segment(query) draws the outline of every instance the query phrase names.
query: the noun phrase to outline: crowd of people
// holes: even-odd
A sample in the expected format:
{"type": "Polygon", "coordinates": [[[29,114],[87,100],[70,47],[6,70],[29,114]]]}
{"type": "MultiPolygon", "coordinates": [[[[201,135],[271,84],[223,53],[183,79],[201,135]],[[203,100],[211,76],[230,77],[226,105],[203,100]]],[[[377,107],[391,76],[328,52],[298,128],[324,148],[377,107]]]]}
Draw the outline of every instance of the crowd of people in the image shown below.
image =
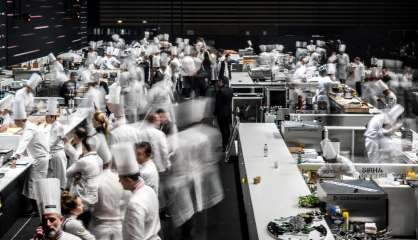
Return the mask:
{"type": "MultiPolygon", "coordinates": [[[[20,159],[30,156],[34,161],[29,170],[23,193],[32,203],[32,214],[40,213],[42,225],[36,230],[34,239],[160,239],[161,218],[168,218],[175,227],[182,227],[197,213],[212,207],[221,201],[224,196],[217,163],[222,152],[221,134],[213,124],[204,124],[203,120],[217,116],[222,130],[224,148],[229,138],[230,112],[219,99],[231,102],[232,92],[226,91],[230,69],[227,53],[211,50],[201,38],[192,46],[187,39],[180,39],[174,44],[170,43],[167,34],[156,36],[151,42],[147,32],[143,40],[128,45],[117,35],[112,36],[112,41],[105,44],[103,57],[97,52],[98,44],[91,41],[84,68],[70,73],[62,67],[61,60],[49,55],[50,69],[62,84],[60,92],[66,106],[74,104],[74,97],[82,85],[86,87],[86,103],[79,107],[89,112],[86,122],[68,134],[63,124],[58,120],[60,113],[58,101],[54,98],[49,99],[44,123],[37,125],[27,119],[37,109],[34,105],[34,89],[43,80],[39,74],[33,74],[25,87],[16,94],[10,110],[10,122],[3,127],[14,125],[23,129],[22,138],[13,157],[13,165],[20,159]],[[120,70],[114,82],[110,84],[102,78],[103,70],[120,70]],[[182,126],[179,132],[178,123],[182,126]]],[[[191,231],[188,227],[183,233],[183,239],[190,238],[191,231]]]]}

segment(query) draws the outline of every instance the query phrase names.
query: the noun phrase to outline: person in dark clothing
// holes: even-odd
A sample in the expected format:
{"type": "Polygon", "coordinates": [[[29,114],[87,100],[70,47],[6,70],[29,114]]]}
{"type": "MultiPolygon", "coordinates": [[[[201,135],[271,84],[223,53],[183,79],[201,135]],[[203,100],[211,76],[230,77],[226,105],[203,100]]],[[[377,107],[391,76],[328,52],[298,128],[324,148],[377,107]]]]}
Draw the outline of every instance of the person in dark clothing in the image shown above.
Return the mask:
{"type": "Polygon", "coordinates": [[[224,55],[222,55],[219,59],[218,75],[218,79],[220,79],[226,77],[227,77],[229,82],[229,78],[230,80],[232,76],[231,71],[231,64],[229,64],[229,59],[230,55],[228,54],[224,55]]]}
{"type": "Polygon", "coordinates": [[[222,143],[224,150],[228,143],[230,136],[230,127],[232,120],[232,105],[233,91],[228,85],[229,79],[225,77],[221,77],[218,83],[218,89],[216,93],[214,115],[216,116],[220,130],[222,135],[222,143]]]}
{"type": "Polygon", "coordinates": [[[163,109],[158,109],[156,112],[156,114],[158,114],[160,118],[161,123],[160,126],[160,130],[165,133],[165,134],[167,137],[177,132],[177,127],[169,118],[169,114],[163,109]]]}
{"type": "Polygon", "coordinates": [[[65,106],[68,106],[69,104],[69,100],[73,98],[75,98],[76,94],[77,84],[78,74],[75,72],[71,72],[70,77],[70,79],[64,83],[63,84],[60,89],[60,94],[59,92],[60,97],[64,98],[64,102],[65,106]]]}

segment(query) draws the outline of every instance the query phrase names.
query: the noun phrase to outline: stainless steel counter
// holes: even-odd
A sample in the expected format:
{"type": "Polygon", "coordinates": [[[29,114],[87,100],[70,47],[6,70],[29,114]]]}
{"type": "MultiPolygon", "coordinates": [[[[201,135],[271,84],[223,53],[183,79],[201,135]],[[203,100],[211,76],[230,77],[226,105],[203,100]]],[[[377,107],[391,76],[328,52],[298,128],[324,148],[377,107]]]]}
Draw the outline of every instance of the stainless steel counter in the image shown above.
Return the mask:
{"type": "Polygon", "coordinates": [[[20,176],[25,173],[26,170],[32,165],[33,161],[34,160],[28,157],[24,159],[29,164],[23,165],[17,165],[14,169],[12,168],[7,164],[1,167],[0,168],[0,173],[5,173],[5,176],[2,178],[0,178],[0,192],[2,192],[8,185],[14,181],[20,176]]]}
{"type": "MultiPolygon", "coordinates": [[[[272,239],[269,235],[266,229],[268,223],[276,218],[292,216],[312,210],[300,208],[298,206],[298,196],[311,194],[299,170],[277,128],[275,124],[271,123],[241,123],[239,127],[239,134],[240,150],[239,158],[240,178],[249,180],[241,182],[243,191],[245,210],[246,210],[250,239],[257,239],[261,240],[272,239]],[[261,176],[261,182],[258,184],[252,184],[252,179],[257,176],[261,176]],[[268,157],[264,157],[264,144],[268,144],[268,157]],[[274,161],[278,161],[278,169],[274,168],[274,161]]],[[[328,234],[327,239],[333,239],[332,234],[328,234]]]]}

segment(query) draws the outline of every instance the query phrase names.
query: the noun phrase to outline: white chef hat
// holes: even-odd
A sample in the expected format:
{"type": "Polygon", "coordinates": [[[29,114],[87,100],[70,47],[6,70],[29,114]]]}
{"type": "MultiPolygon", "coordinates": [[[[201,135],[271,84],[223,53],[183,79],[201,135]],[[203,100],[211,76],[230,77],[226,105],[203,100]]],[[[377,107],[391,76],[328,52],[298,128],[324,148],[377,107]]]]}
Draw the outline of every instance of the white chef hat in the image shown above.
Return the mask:
{"type": "Polygon", "coordinates": [[[160,59],[161,59],[159,55],[154,55],[152,59],[152,67],[155,68],[159,68],[160,66],[160,59]]]}
{"type": "Polygon", "coordinates": [[[302,42],[302,45],[305,49],[307,46],[307,42],[302,42]]]}
{"type": "Polygon", "coordinates": [[[27,119],[27,115],[24,102],[23,100],[19,100],[15,99],[15,101],[13,103],[13,108],[12,110],[13,114],[13,118],[14,120],[18,120],[27,119]]]}
{"type": "Polygon", "coordinates": [[[149,38],[150,34],[149,31],[145,31],[144,33],[144,37],[147,38],[149,38]]]}
{"type": "Polygon", "coordinates": [[[248,40],[247,43],[250,48],[252,45],[252,41],[250,40],[248,40]]]}
{"type": "Polygon", "coordinates": [[[159,38],[158,37],[154,37],[153,41],[155,44],[159,44],[160,42],[159,38]]]}
{"type": "Polygon", "coordinates": [[[60,184],[60,180],[56,178],[43,178],[45,179],[40,179],[34,182],[34,189],[35,197],[38,207],[41,216],[45,214],[56,214],[61,215],[61,197],[60,184]]]}
{"type": "Polygon", "coordinates": [[[58,102],[57,98],[49,98],[47,104],[47,110],[46,115],[59,115],[58,106],[58,102]]]}
{"type": "Polygon", "coordinates": [[[302,46],[302,42],[300,41],[296,41],[296,45],[295,43],[296,48],[301,48],[302,46]]]}
{"type": "Polygon", "coordinates": [[[385,119],[387,123],[391,124],[395,123],[398,118],[402,115],[404,111],[404,107],[398,104],[397,104],[391,108],[385,115],[385,119]]]}
{"type": "Polygon", "coordinates": [[[165,41],[169,41],[169,34],[165,33],[164,35],[163,33],[163,40],[165,41]]]}
{"type": "Polygon", "coordinates": [[[112,55],[113,53],[114,48],[112,47],[107,47],[106,52],[107,55],[112,55]]]}
{"type": "Polygon", "coordinates": [[[314,45],[308,45],[307,48],[310,52],[314,52],[316,48],[316,46],[314,45]]]}
{"type": "Polygon", "coordinates": [[[95,49],[97,48],[97,46],[96,42],[92,41],[90,41],[89,44],[90,48],[95,49]]]}
{"type": "Polygon", "coordinates": [[[124,143],[125,144],[117,144],[112,146],[111,149],[112,155],[113,155],[117,171],[119,176],[127,176],[137,174],[139,173],[139,167],[136,158],[133,145],[124,143]]]}
{"type": "Polygon", "coordinates": [[[53,62],[57,60],[54,54],[52,53],[50,53],[49,52],[48,57],[49,62],[53,62]]]}
{"type": "Polygon", "coordinates": [[[114,42],[115,40],[115,42],[119,40],[119,38],[120,38],[118,34],[113,34],[111,37],[114,42]]]}
{"type": "Polygon", "coordinates": [[[178,55],[178,48],[174,46],[174,47],[171,48],[171,55],[175,56],[178,55]]]}
{"type": "Polygon", "coordinates": [[[183,43],[183,39],[181,38],[176,38],[176,41],[174,41],[178,44],[183,43]]]}
{"type": "Polygon", "coordinates": [[[386,90],[390,90],[389,89],[388,85],[381,80],[379,80],[376,82],[376,86],[380,91],[381,89],[381,93],[382,92],[386,90]]]}
{"type": "Polygon", "coordinates": [[[26,85],[31,88],[34,89],[36,88],[38,84],[42,81],[42,77],[37,73],[33,73],[29,79],[28,80],[26,85]]]}
{"type": "Polygon", "coordinates": [[[345,44],[341,44],[340,46],[339,44],[339,51],[341,52],[345,52],[346,50],[346,45],[345,44]]]}
{"type": "Polygon", "coordinates": [[[265,52],[266,52],[267,48],[266,45],[260,45],[259,47],[260,51],[265,52]]]}
{"type": "Polygon", "coordinates": [[[186,38],[183,40],[183,41],[185,45],[188,45],[190,42],[190,40],[186,38]]]}

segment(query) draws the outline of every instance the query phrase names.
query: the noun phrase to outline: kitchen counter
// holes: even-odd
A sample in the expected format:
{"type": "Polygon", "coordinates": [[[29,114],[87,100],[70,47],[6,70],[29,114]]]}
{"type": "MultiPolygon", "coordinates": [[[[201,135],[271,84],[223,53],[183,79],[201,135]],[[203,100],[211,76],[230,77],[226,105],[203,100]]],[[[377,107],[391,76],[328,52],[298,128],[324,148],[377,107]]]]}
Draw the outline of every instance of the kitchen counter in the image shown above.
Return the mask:
{"type": "Polygon", "coordinates": [[[32,165],[33,161],[34,160],[28,157],[24,158],[25,159],[23,160],[28,162],[27,163],[26,165],[17,165],[15,169],[11,168],[9,164],[3,165],[5,166],[0,167],[0,173],[5,173],[5,177],[0,178],[0,192],[2,192],[8,185],[14,181],[20,176],[25,173],[26,170],[32,165]]]}
{"type": "MultiPolygon", "coordinates": [[[[275,124],[271,123],[241,123],[239,127],[239,140],[240,144],[239,163],[239,168],[244,201],[244,205],[247,215],[249,234],[250,239],[256,239],[263,240],[272,239],[267,231],[267,224],[276,218],[293,216],[305,212],[312,211],[313,209],[298,208],[298,197],[310,194],[309,189],[304,180],[284,141],[275,124]],[[260,184],[253,184],[252,179],[258,176],[262,177],[260,184]],[[264,144],[268,144],[268,157],[264,157],[264,144]],[[274,168],[274,161],[278,161],[278,169],[274,168]]],[[[325,239],[333,239],[333,235],[329,233],[325,239]]],[[[326,226],[326,222],[321,222],[326,226]]]]}

